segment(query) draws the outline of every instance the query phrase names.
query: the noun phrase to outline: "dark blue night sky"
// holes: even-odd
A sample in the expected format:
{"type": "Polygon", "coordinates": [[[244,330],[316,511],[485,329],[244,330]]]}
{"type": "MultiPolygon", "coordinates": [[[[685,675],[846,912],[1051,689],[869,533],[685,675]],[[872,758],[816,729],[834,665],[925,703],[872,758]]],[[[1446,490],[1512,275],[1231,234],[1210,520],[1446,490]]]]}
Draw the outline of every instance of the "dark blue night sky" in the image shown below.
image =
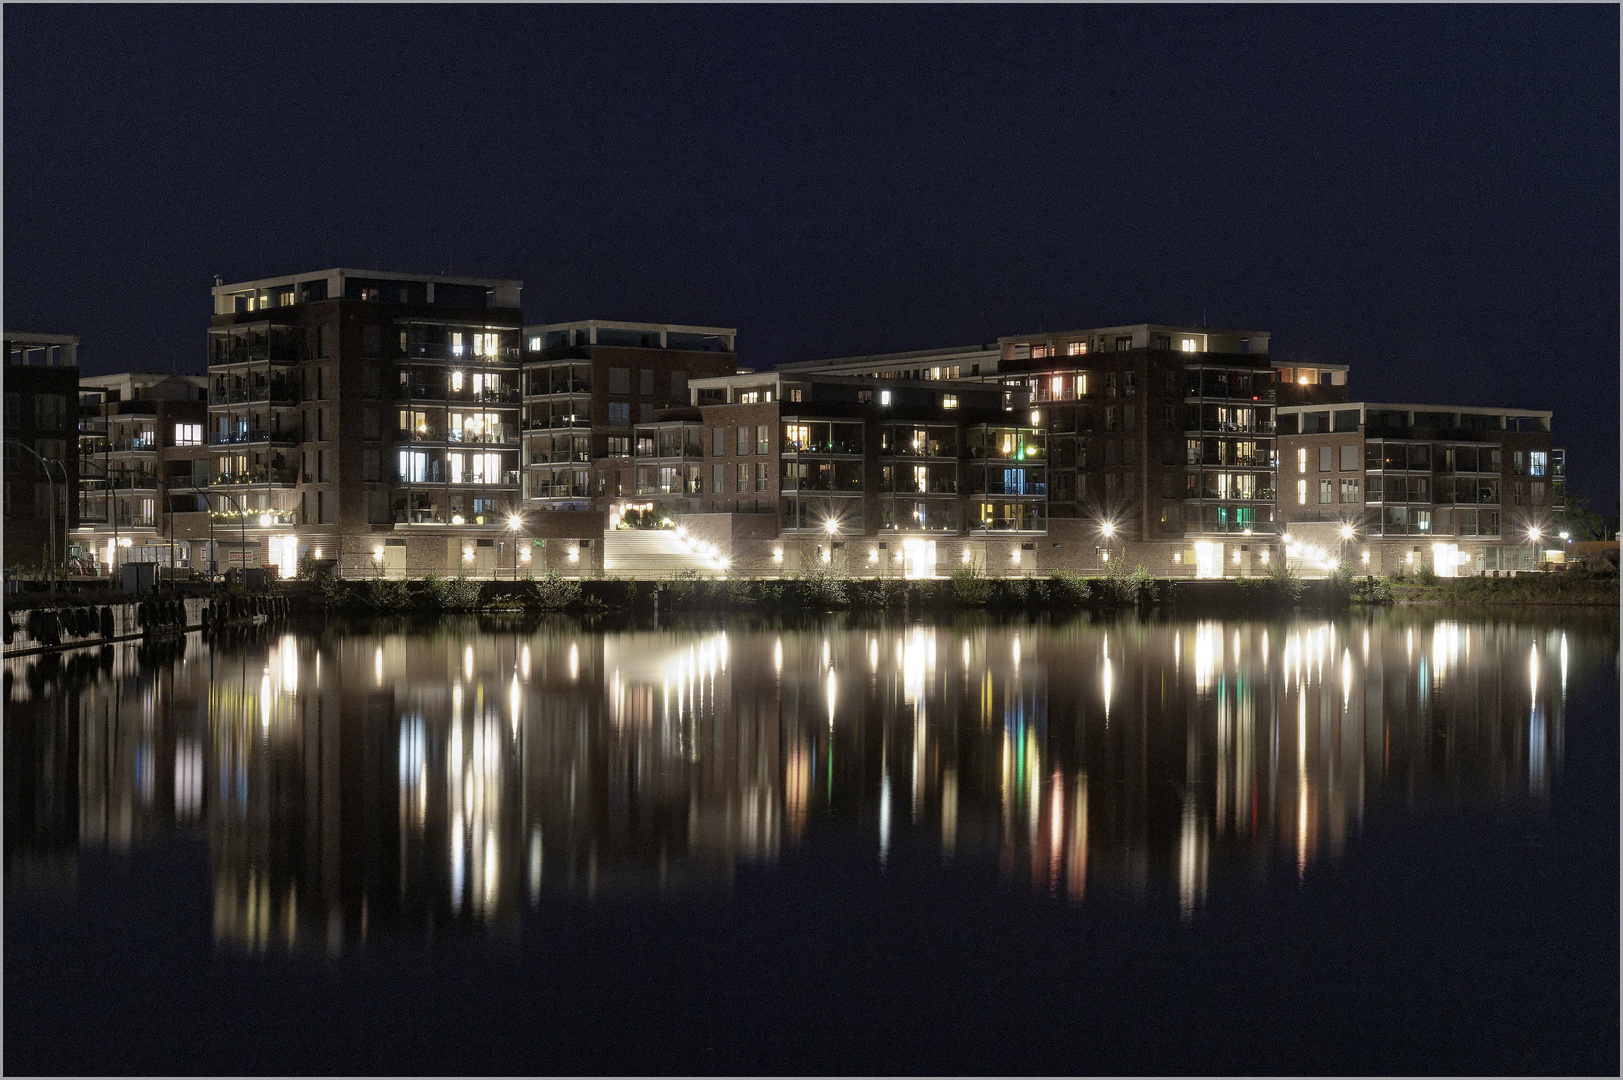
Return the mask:
{"type": "Polygon", "coordinates": [[[88,370],[201,370],[210,284],[337,265],[523,277],[529,319],[624,318],[738,326],[744,365],[992,340],[1000,335],[1143,320],[1271,329],[1276,356],[1353,364],[1353,398],[1552,408],[1576,489],[1609,514],[1617,494],[1619,274],[1619,12],[1616,6],[1187,8],[313,7],[9,7],[5,16],[5,309],[8,328],[82,333],[88,370]]]}

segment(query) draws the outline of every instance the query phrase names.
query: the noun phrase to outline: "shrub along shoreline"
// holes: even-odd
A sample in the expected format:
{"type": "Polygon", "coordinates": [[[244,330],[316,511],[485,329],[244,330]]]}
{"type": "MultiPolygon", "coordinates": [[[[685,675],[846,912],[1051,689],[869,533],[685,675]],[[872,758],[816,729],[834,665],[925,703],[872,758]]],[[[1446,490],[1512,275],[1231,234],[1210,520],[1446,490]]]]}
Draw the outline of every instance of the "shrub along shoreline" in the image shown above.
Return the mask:
{"type": "MultiPolygon", "coordinates": [[[[991,577],[973,568],[961,568],[948,578],[915,580],[892,576],[851,577],[822,566],[783,579],[705,578],[688,571],[661,581],[565,578],[554,572],[518,581],[495,581],[431,575],[415,580],[380,578],[350,580],[324,579],[319,588],[328,610],[347,614],[426,613],[509,611],[583,613],[655,609],[663,612],[901,610],[1079,610],[1153,606],[1169,599],[1170,583],[1155,578],[1142,567],[1091,577],[1065,570],[1042,576],[991,577]]],[[[1237,592],[1225,600],[1248,609],[1299,606],[1342,606],[1352,598],[1350,590],[1304,590],[1302,581],[1288,574],[1228,585],[1237,592]]]]}

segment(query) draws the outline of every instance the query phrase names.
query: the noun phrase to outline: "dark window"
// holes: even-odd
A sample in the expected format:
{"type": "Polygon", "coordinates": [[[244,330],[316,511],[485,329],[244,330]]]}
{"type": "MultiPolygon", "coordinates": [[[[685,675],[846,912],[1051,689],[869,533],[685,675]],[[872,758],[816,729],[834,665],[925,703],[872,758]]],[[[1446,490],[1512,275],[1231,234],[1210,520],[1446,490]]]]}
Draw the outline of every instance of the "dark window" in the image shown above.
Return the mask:
{"type": "Polygon", "coordinates": [[[639,393],[644,396],[652,396],[654,393],[654,384],[655,374],[654,370],[645,368],[639,370],[639,393]]]}
{"type": "Polygon", "coordinates": [[[610,367],[609,372],[609,390],[610,394],[626,395],[630,394],[630,369],[626,368],[610,367]]]}

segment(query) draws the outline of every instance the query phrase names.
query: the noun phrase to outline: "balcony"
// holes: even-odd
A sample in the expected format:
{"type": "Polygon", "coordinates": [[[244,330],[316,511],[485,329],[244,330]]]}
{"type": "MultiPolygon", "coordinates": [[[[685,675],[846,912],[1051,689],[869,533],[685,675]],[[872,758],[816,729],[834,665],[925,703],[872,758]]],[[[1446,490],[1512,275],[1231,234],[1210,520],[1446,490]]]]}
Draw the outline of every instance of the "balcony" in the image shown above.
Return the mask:
{"type": "Polygon", "coordinates": [[[591,424],[588,416],[579,414],[542,418],[525,419],[522,424],[524,431],[567,430],[590,430],[591,424]]]}
{"type": "Polygon", "coordinates": [[[396,400],[456,404],[517,405],[522,399],[518,390],[509,388],[473,390],[469,389],[456,390],[444,383],[430,383],[412,382],[399,384],[394,395],[396,400]]]}
{"type": "Polygon", "coordinates": [[[864,451],[860,441],[846,440],[820,442],[810,441],[805,443],[795,442],[786,442],[780,451],[784,456],[803,455],[862,455],[864,451]]]}
{"type": "Polygon", "coordinates": [[[486,447],[490,446],[509,447],[516,445],[518,440],[517,426],[499,425],[491,432],[480,434],[471,434],[463,431],[451,430],[435,425],[430,425],[411,430],[395,429],[393,435],[394,442],[419,443],[441,443],[456,446],[486,447]]]}
{"type": "Polygon", "coordinates": [[[446,479],[447,471],[436,461],[419,477],[412,479],[398,475],[394,482],[401,485],[414,486],[442,485],[449,484],[460,487],[515,487],[519,485],[520,470],[516,469],[506,470],[488,479],[481,477],[477,478],[465,472],[461,477],[446,479]]]}
{"type": "Polygon", "coordinates": [[[291,468],[281,468],[275,469],[262,468],[238,473],[216,473],[211,484],[221,486],[269,485],[280,485],[289,486],[297,484],[298,470],[291,468]]]}
{"type": "Polygon", "coordinates": [[[107,488],[116,491],[143,491],[156,490],[157,482],[157,474],[150,472],[127,472],[110,474],[107,479],[107,488]]]}
{"type": "Polygon", "coordinates": [[[274,380],[268,383],[262,382],[250,385],[216,386],[211,390],[209,404],[213,406],[255,403],[286,405],[296,404],[298,400],[298,387],[290,381],[274,380]]]}
{"type": "Polygon", "coordinates": [[[531,498],[559,498],[582,499],[591,497],[587,486],[570,484],[538,484],[531,487],[531,498]]]}
{"type": "Polygon", "coordinates": [[[303,345],[290,342],[239,344],[228,347],[217,341],[210,354],[210,367],[215,368],[251,364],[271,364],[291,366],[314,358],[303,345]]]}
{"type": "Polygon", "coordinates": [[[302,437],[300,429],[296,428],[274,429],[269,431],[253,430],[242,432],[210,432],[209,445],[214,446],[262,443],[293,445],[301,441],[302,437]]]}
{"type": "Polygon", "coordinates": [[[396,362],[409,364],[419,362],[436,364],[463,365],[477,367],[487,364],[516,364],[520,361],[521,351],[519,347],[499,347],[489,353],[471,354],[465,345],[457,352],[458,347],[448,344],[430,344],[408,341],[404,350],[395,349],[396,362]]]}
{"type": "Polygon", "coordinates": [[[589,380],[560,380],[549,384],[546,388],[532,387],[529,396],[533,398],[540,398],[571,395],[589,395],[591,391],[591,385],[589,380]]]}

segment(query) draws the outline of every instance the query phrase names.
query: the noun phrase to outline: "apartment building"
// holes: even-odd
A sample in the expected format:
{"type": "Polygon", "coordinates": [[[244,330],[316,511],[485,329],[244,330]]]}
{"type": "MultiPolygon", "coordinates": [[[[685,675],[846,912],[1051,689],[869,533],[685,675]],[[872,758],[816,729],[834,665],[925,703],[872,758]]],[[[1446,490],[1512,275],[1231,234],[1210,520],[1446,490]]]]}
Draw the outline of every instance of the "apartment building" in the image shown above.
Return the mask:
{"type": "Polygon", "coordinates": [[[275,565],[286,575],[301,554],[334,561],[345,574],[493,570],[516,539],[510,523],[520,504],[521,282],[517,280],[338,269],[215,286],[210,338],[208,440],[212,458],[210,500],[217,519],[248,521],[246,545],[220,537],[228,565],[275,565]]]}
{"type": "Polygon", "coordinates": [[[1442,576],[1534,569],[1541,561],[1560,561],[1563,546],[1559,538],[1564,508],[1565,452],[1552,444],[1550,411],[1416,404],[1353,402],[1329,407],[1293,406],[1279,409],[1279,441],[1281,457],[1280,526],[1290,538],[1286,551],[1293,564],[1313,573],[1345,561],[1371,574],[1429,567],[1442,576]]]}
{"type": "Polygon", "coordinates": [[[734,328],[596,320],[525,326],[524,401],[524,497],[543,509],[604,512],[611,503],[634,496],[640,481],[633,460],[637,446],[633,429],[650,424],[658,410],[687,405],[689,380],[734,374],[736,363],[736,332],[734,328]]]}
{"type": "Polygon", "coordinates": [[[211,480],[210,452],[204,437],[208,424],[208,379],[202,376],[128,373],[82,377],[79,382],[78,469],[79,526],[72,537],[76,555],[93,559],[101,572],[125,562],[152,562],[163,566],[205,568],[215,559],[207,544],[209,533],[205,492],[211,480]]]}
{"type": "Polygon", "coordinates": [[[995,378],[1008,391],[1030,393],[1035,417],[1049,437],[1049,539],[1067,549],[1094,553],[1081,567],[1103,568],[1114,554],[1159,572],[1216,574],[1260,568],[1274,531],[1274,421],[1279,375],[1269,357],[1269,333],[1144,323],[1066,332],[1019,335],[999,339],[1006,353],[995,378]]]}
{"type": "Polygon", "coordinates": [[[70,536],[77,524],[78,422],[78,386],[77,348],[80,339],[76,335],[4,331],[8,359],[4,369],[4,535],[6,568],[36,572],[64,568],[70,536]]]}
{"type": "Polygon", "coordinates": [[[690,407],[658,415],[644,448],[655,456],[637,459],[636,468],[658,483],[650,498],[690,532],[726,552],[736,572],[787,573],[818,560],[858,574],[885,571],[922,577],[963,564],[1033,567],[1045,526],[1046,453],[1042,431],[1032,421],[1027,399],[996,386],[773,372],[692,381],[690,407]]]}

